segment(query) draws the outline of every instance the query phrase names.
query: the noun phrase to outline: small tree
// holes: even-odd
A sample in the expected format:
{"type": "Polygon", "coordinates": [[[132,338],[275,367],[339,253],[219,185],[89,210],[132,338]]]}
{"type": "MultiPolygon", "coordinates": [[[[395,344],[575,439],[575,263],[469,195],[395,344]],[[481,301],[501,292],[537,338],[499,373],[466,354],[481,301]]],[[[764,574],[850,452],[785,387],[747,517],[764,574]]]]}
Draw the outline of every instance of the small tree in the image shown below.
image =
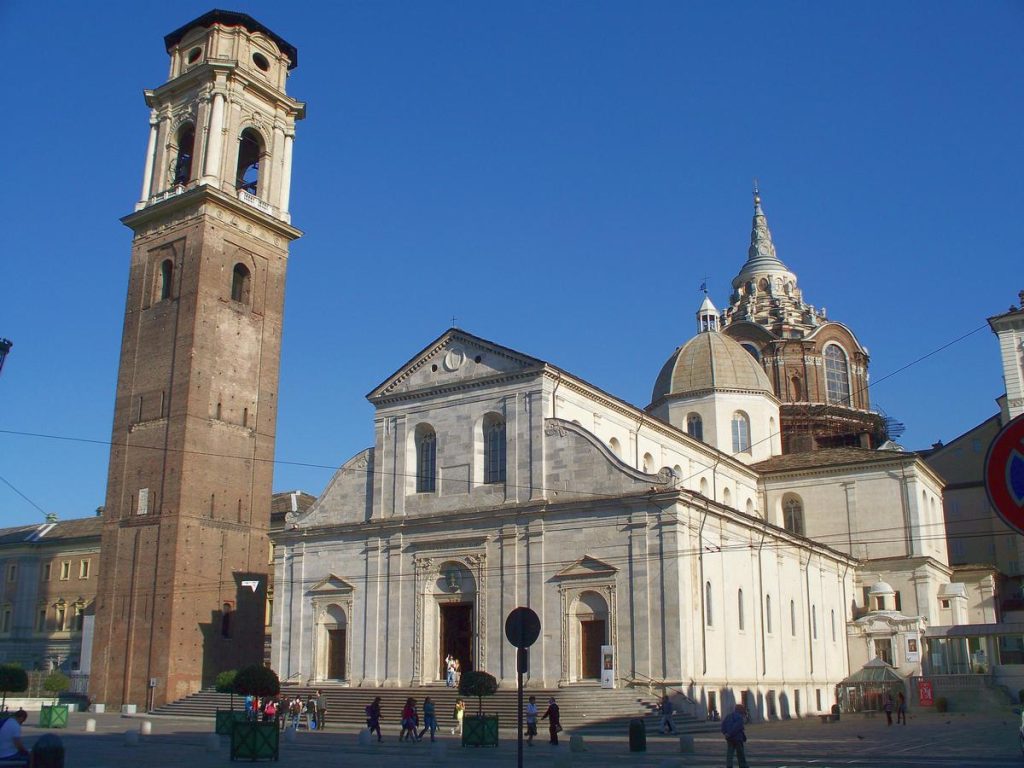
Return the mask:
{"type": "Polygon", "coordinates": [[[220,693],[230,693],[230,709],[233,710],[233,696],[235,692],[234,682],[237,675],[237,670],[227,670],[219,673],[215,679],[215,690],[220,693]]]}
{"type": "Polygon", "coordinates": [[[43,680],[43,689],[53,695],[54,699],[54,705],[58,703],[60,695],[69,689],[71,682],[68,676],[59,670],[54,670],[43,680]]]}
{"type": "Polygon", "coordinates": [[[234,678],[234,692],[244,696],[252,695],[257,697],[276,696],[280,693],[280,683],[277,674],[271,669],[262,665],[252,665],[238,670],[234,678]]]}
{"type": "Polygon", "coordinates": [[[478,715],[483,716],[482,697],[494,695],[498,688],[497,679],[492,675],[482,671],[473,671],[462,674],[459,684],[459,693],[465,696],[476,696],[479,702],[478,715]]]}
{"type": "Polygon", "coordinates": [[[0,709],[6,710],[6,696],[9,692],[14,693],[24,692],[28,687],[29,683],[27,674],[24,669],[15,664],[4,664],[0,666],[0,692],[2,692],[2,701],[0,701],[0,709]]]}

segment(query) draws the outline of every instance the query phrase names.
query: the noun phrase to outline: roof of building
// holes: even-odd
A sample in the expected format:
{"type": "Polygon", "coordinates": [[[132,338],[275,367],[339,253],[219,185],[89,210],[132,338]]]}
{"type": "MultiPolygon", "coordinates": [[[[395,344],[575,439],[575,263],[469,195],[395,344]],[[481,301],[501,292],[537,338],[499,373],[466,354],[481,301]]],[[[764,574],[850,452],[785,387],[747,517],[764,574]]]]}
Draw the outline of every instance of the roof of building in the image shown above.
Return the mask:
{"type": "Polygon", "coordinates": [[[275,42],[282,53],[289,58],[290,63],[288,68],[293,70],[298,64],[298,58],[297,49],[281,37],[247,14],[214,9],[186,24],[165,36],[165,46],[169,53],[184,37],[191,30],[197,27],[208,27],[217,22],[225,26],[241,26],[250,31],[262,33],[275,42]]]}
{"type": "Polygon", "coordinates": [[[272,495],[271,506],[271,515],[286,514],[289,512],[305,512],[316,500],[316,496],[300,490],[293,491],[276,492],[272,495]]]}
{"type": "Polygon", "coordinates": [[[99,538],[102,530],[102,518],[98,516],[28,525],[0,529],[0,546],[8,546],[29,543],[47,543],[56,541],[78,539],[94,537],[99,538]]]}
{"type": "Polygon", "coordinates": [[[751,465],[756,471],[764,473],[793,471],[805,469],[820,468],[876,462],[880,463],[895,460],[915,460],[915,454],[888,450],[882,451],[851,447],[841,447],[781,455],[751,465]]]}
{"type": "Polygon", "coordinates": [[[773,395],[773,388],[767,375],[755,358],[736,341],[720,333],[710,331],[698,334],[676,350],[666,362],[658,376],[652,394],[652,403],[670,395],[682,395],[713,390],[739,390],[764,392],[773,395]]]}

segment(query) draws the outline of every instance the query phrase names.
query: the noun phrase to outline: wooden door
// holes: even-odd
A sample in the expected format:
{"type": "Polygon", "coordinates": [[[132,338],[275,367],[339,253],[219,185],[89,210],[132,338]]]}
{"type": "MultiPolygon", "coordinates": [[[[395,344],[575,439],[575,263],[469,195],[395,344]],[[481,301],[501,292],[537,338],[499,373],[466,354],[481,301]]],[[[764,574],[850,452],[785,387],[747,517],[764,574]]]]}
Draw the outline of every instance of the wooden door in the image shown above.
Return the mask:
{"type": "Polygon", "coordinates": [[[581,679],[600,679],[601,673],[601,646],[605,644],[605,621],[601,620],[581,621],[581,679]]]}
{"type": "Polygon", "coordinates": [[[346,670],[345,666],[346,656],[346,629],[333,629],[328,631],[328,666],[327,675],[328,679],[342,680],[346,678],[346,670]]]}

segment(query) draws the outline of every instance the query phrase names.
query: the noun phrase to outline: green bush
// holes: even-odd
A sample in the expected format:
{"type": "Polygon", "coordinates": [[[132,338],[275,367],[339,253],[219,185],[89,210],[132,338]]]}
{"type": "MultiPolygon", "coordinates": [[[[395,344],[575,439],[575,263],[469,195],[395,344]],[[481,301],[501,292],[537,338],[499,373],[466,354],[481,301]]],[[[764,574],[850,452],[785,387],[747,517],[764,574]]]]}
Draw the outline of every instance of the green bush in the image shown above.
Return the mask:
{"type": "Polygon", "coordinates": [[[492,675],[482,671],[473,671],[462,674],[459,684],[459,692],[464,696],[474,696],[478,698],[479,705],[478,714],[482,716],[482,698],[494,694],[498,688],[497,679],[492,675]]]}
{"type": "Polygon", "coordinates": [[[54,670],[43,681],[43,689],[53,695],[56,702],[60,695],[69,689],[71,684],[69,677],[59,670],[54,670]]]}
{"type": "Polygon", "coordinates": [[[4,664],[0,666],[0,691],[3,695],[0,703],[0,707],[6,710],[6,694],[11,693],[24,692],[28,687],[29,683],[27,674],[23,668],[15,664],[4,664]]]}
{"type": "Polygon", "coordinates": [[[262,665],[252,665],[238,670],[234,680],[234,692],[244,696],[251,695],[259,697],[276,696],[280,693],[280,683],[277,674],[271,669],[262,665]]]}
{"type": "Polygon", "coordinates": [[[235,692],[234,682],[237,675],[237,670],[227,670],[219,673],[215,679],[215,690],[220,693],[230,693],[230,709],[233,709],[233,696],[235,692]]]}

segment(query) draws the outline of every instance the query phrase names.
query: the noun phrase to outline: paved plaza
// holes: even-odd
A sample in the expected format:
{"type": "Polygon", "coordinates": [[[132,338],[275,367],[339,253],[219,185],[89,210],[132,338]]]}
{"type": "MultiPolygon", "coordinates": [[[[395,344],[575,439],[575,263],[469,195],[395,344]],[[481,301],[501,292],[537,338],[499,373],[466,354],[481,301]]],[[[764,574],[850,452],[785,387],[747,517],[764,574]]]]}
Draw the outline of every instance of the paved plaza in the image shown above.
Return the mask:
{"type": "MultiPolygon", "coordinates": [[[[905,768],[910,766],[961,768],[1000,768],[1024,764],[1017,741],[1016,717],[1009,711],[1005,714],[927,714],[912,717],[908,726],[886,726],[884,718],[845,717],[840,723],[821,724],[818,718],[748,726],[748,756],[751,766],[784,766],[905,768]]],[[[126,717],[114,714],[93,715],[73,712],[68,730],[57,731],[66,746],[66,768],[100,768],[185,766],[201,768],[230,765],[227,738],[211,739],[212,723],[199,719],[126,717]],[[152,734],[140,737],[135,745],[126,744],[126,732],[138,733],[146,721],[152,723],[152,734]],[[87,718],[96,719],[96,732],[86,733],[87,718]]],[[[355,726],[342,726],[322,732],[299,732],[292,744],[282,740],[279,766],[359,766],[363,768],[407,768],[434,765],[473,766],[516,766],[514,731],[506,732],[498,749],[463,749],[447,731],[438,740],[445,745],[443,756],[432,753],[430,742],[398,743],[396,727],[387,727],[385,743],[360,746],[355,726]]],[[[525,750],[525,766],[635,766],[639,768],[666,768],[670,766],[724,766],[724,741],[716,734],[695,734],[695,754],[680,755],[678,738],[649,734],[647,752],[630,754],[626,734],[584,734],[586,753],[570,753],[566,731],[561,746],[553,748],[543,741],[525,750]]],[[[32,712],[24,730],[29,745],[45,731],[36,727],[37,715],[32,712]]]]}

